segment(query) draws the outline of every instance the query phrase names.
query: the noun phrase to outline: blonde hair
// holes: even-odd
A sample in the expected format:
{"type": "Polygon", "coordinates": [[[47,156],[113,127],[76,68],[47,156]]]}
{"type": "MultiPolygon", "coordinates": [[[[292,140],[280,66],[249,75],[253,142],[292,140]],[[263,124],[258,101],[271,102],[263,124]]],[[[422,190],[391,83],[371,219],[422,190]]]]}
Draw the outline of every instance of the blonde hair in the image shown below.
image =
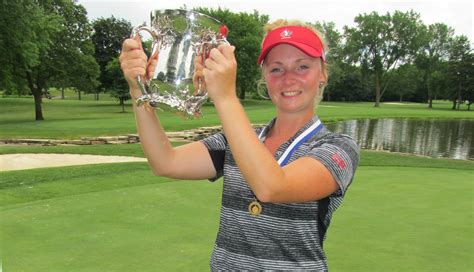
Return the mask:
{"type": "MultiPolygon", "coordinates": [[[[267,24],[263,27],[264,32],[264,36],[265,36],[274,29],[286,26],[300,26],[305,27],[309,29],[315,33],[319,38],[323,46],[324,52],[328,52],[329,50],[327,43],[324,36],[320,31],[311,25],[298,20],[279,19],[267,24]]],[[[320,86],[317,96],[315,98],[315,106],[317,106],[323,97],[324,89],[327,84],[329,74],[328,71],[328,64],[321,60],[321,67],[325,80],[322,86],[320,86]]],[[[263,46],[263,42],[262,40],[261,49],[263,46]]],[[[263,75],[262,76],[262,80],[264,80],[263,75]]]]}

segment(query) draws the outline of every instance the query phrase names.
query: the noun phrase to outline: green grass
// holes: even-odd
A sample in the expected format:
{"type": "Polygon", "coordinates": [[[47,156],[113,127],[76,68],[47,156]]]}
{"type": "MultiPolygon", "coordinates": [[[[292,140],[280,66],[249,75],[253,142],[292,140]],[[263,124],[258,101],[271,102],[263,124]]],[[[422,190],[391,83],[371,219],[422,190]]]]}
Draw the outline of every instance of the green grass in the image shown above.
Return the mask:
{"type": "Polygon", "coordinates": [[[219,209],[219,186],[200,182],[184,181],[171,183],[165,180],[152,177],[145,164],[139,165],[123,164],[121,172],[109,165],[97,165],[79,168],[70,167],[39,171],[29,171],[28,177],[32,178],[52,175],[53,178],[25,186],[22,192],[30,196],[36,195],[39,200],[28,199],[22,195],[21,199],[29,201],[19,204],[4,206],[0,212],[2,220],[0,224],[2,231],[2,258],[5,271],[177,271],[187,270],[205,271],[215,238],[219,209]],[[50,196],[44,199],[46,191],[50,196]]]}
{"type": "MultiPolygon", "coordinates": [[[[125,113],[121,113],[121,108],[115,101],[65,100],[52,99],[52,100],[44,99],[43,106],[44,121],[34,121],[34,100],[27,98],[1,98],[0,103],[0,139],[17,138],[43,138],[66,139],[77,139],[88,136],[102,136],[121,135],[136,133],[135,121],[129,101],[125,113]]],[[[403,105],[391,104],[384,104],[379,108],[374,108],[372,103],[343,103],[323,102],[318,109],[318,114],[324,122],[352,119],[373,118],[416,118],[423,119],[432,118],[455,119],[474,119],[474,111],[456,111],[450,110],[450,103],[437,101],[433,109],[427,109],[425,104],[408,103],[403,105]]],[[[218,117],[212,104],[208,104],[203,108],[204,118],[196,120],[185,120],[170,112],[157,112],[166,131],[174,131],[219,124],[218,117]]],[[[243,104],[252,123],[267,123],[276,113],[270,101],[245,100],[243,104]]]]}
{"type": "MultiPolygon", "coordinates": [[[[208,271],[208,264],[218,226],[222,182],[183,181],[154,177],[146,163],[116,163],[0,172],[0,265],[6,271],[208,271]]],[[[362,151],[359,169],[343,204],[334,216],[325,245],[331,271],[473,271],[473,199],[474,161],[445,160],[382,152],[362,151]]],[[[76,139],[85,136],[121,135],[135,132],[135,121],[129,104],[126,113],[120,113],[121,109],[115,101],[101,97],[101,101],[68,99],[64,100],[45,100],[43,104],[46,121],[34,122],[33,101],[28,98],[0,98],[0,138],[67,138],[76,139]]],[[[434,109],[427,109],[425,104],[385,104],[375,109],[371,103],[323,103],[317,111],[324,121],[364,118],[421,118],[469,119],[474,117],[473,112],[450,110],[451,103],[437,101],[434,109]]],[[[139,144],[118,145],[70,146],[0,146],[0,154],[19,153],[61,153],[144,156],[139,144]]],[[[213,105],[204,107],[205,118],[193,121],[183,120],[170,113],[158,113],[167,131],[219,124],[213,105]]],[[[269,101],[244,101],[244,105],[252,123],[266,123],[275,113],[269,101]]]]}
{"type": "MultiPolygon", "coordinates": [[[[4,172],[0,173],[0,210],[2,237],[2,258],[4,271],[208,271],[208,263],[217,230],[222,182],[190,181],[174,181],[170,179],[154,177],[146,163],[119,163],[51,168],[4,172]]],[[[473,216],[472,203],[474,172],[474,162],[423,158],[405,155],[363,151],[359,169],[343,205],[335,214],[325,245],[331,271],[468,271],[474,268],[471,257],[473,248],[472,222],[473,216]]],[[[102,153],[112,154],[108,149],[102,153]]],[[[116,150],[117,155],[124,151],[116,150]]]]}
{"type": "Polygon", "coordinates": [[[362,166],[357,172],[355,180],[342,208],[337,213],[328,234],[326,248],[330,267],[334,271],[473,271],[474,267],[473,259],[474,239],[472,226],[473,218],[472,204],[474,171],[470,170],[441,169],[412,167],[404,167],[362,166]]]}
{"type": "MultiPolygon", "coordinates": [[[[51,99],[56,100],[79,100],[79,96],[77,92],[73,89],[67,88],[65,88],[64,93],[64,99],[62,99],[61,94],[61,90],[53,87],[48,90],[51,96],[51,99]]],[[[81,92],[81,100],[84,101],[94,101],[97,99],[96,98],[95,94],[91,93],[87,93],[81,92]]],[[[99,93],[99,99],[102,101],[117,101],[117,98],[113,97],[108,93],[107,94],[103,93],[99,93]]],[[[17,95],[8,95],[2,94],[3,99],[4,98],[18,98],[19,96],[17,95]]],[[[32,101],[33,97],[29,95],[24,95],[19,98],[31,99],[32,101]]]]}
{"type": "MultiPolygon", "coordinates": [[[[136,133],[136,126],[133,112],[128,102],[125,114],[121,112],[121,108],[116,102],[108,101],[43,100],[43,112],[45,120],[35,122],[33,101],[25,98],[2,98],[0,102],[0,139],[13,138],[44,138],[67,139],[79,139],[80,137],[122,135],[136,133]]],[[[167,131],[174,131],[219,124],[218,117],[212,105],[203,106],[204,118],[196,120],[187,120],[169,112],[158,112],[162,123],[167,131]]],[[[258,116],[255,121],[263,123],[268,121],[267,115],[272,116],[273,109],[269,108],[269,104],[264,102],[264,107],[256,107],[260,103],[251,101],[247,103],[249,113],[258,116]]]]}

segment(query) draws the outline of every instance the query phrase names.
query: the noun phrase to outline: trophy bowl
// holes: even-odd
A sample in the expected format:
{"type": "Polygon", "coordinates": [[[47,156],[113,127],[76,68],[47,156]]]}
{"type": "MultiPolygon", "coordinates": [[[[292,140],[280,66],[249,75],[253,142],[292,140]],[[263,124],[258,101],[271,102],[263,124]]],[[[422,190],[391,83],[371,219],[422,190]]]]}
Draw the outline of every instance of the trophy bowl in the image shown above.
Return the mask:
{"type": "Polygon", "coordinates": [[[153,76],[140,76],[136,79],[143,95],[136,100],[138,105],[146,104],[159,109],[180,113],[189,118],[201,118],[201,107],[208,99],[207,91],[205,90],[202,78],[193,80],[195,61],[203,63],[210,50],[224,43],[228,43],[226,39],[227,27],[212,17],[191,10],[173,9],[155,10],[150,13],[150,22],[134,27],[132,31],[131,37],[142,31],[148,32],[152,37],[151,57],[158,53],[158,60],[156,66],[147,65],[148,69],[155,69],[146,73],[153,76]]]}

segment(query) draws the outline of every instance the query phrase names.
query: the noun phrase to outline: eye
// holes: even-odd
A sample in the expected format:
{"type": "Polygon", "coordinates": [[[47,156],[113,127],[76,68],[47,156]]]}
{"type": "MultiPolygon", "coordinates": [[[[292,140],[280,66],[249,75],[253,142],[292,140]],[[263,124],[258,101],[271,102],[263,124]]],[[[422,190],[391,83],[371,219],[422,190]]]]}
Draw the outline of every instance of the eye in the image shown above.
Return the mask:
{"type": "Polygon", "coordinates": [[[304,71],[310,68],[308,65],[304,64],[300,65],[297,67],[298,72],[299,71],[304,71]]]}
{"type": "Polygon", "coordinates": [[[282,69],[280,68],[271,68],[270,71],[270,73],[278,73],[282,71],[282,69]]]}
{"type": "Polygon", "coordinates": [[[272,67],[269,69],[269,73],[275,76],[278,76],[284,73],[284,69],[280,67],[272,67]]]}

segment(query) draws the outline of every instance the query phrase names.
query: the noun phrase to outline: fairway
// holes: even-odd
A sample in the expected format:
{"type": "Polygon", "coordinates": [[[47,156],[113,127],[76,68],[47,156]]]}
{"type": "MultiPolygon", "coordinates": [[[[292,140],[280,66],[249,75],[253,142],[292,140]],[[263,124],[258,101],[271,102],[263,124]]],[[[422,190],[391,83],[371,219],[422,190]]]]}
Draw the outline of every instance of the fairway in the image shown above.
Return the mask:
{"type": "MultiPolygon", "coordinates": [[[[178,181],[153,176],[147,164],[142,162],[74,166],[0,172],[0,202],[1,266],[4,271],[196,271],[209,271],[209,261],[218,227],[222,180],[212,183],[205,181],[178,181]]],[[[381,152],[362,151],[360,164],[354,180],[342,206],[335,214],[325,242],[330,271],[473,271],[473,228],[474,162],[446,159],[437,159],[381,152]]],[[[33,122],[32,100],[18,98],[0,99],[0,138],[49,138],[62,139],[135,133],[135,120],[128,104],[127,113],[120,113],[120,108],[111,101],[45,100],[44,105],[46,121],[33,122]]],[[[422,103],[386,104],[374,109],[371,103],[324,103],[317,109],[323,121],[392,117],[427,119],[431,118],[474,119],[472,112],[449,110],[449,103],[442,102],[429,111],[422,103]]],[[[41,153],[112,155],[145,157],[139,144],[118,145],[62,146],[0,146],[0,154],[41,153]]],[[[157,113],[168,131],[218,124],[219,120],[211,103],[204,108],[205,118],[189,122],[169,113],[157,113]]],[[[274,116],[274,109],[268,101],[251,101],[244,101],[245,108],[253,123],[265,123],[274,116]]]]}
{"type": "MultiPolygon", "coordinates": [[[[0,104],[0,139],[17,138],[42,138],[65,139],[78,139],[82,137],[105,136],[115,136],[136,133],[135,119],[131,105],[127,104],[125,113],[121,113],[121,108],[113,101],[43,100],[42,106],[44,111],[45,120],[39,122],[34,120],[34,103],[32,99],[24,98],[2,98],[0,104]]],[[[450,109],[451,103],[444,101],[437,101],[432,109],[427,109],[426,104],[415,103],[384,104],[379,108],[373,107],[373,103],[367,102],[350,103],[332,102],[322,102],[316,111],[323,122],[357,119],[404,118],[430,119],[434,118],[449,119],[474,119],[474,111],[454,111],[450,109]]],[[[220,124],[218,116],[212,103],[207,103],[203,108],[203,118],[195,120],[185,120],[172,113],[157,110],[157,114],[166,131],[176,131],[220,124]]],[[[254,100],[244,100],[242,103],[248,116],[253,124],[267,124],[275,115],[275,109],[270,101],[254,100]]]]}
{"type": "MultiPolygon", "coordinates": [[[[120,163],[17,171],[0,174],[2,188],[0,198],[2,241],[2,259],[4,271],[209,271],[208,263],[217,231],[222,181],[178,181],[154,177],[145,163],[120,163]]],[[[460,169],[453,169],[448,165],[455,160],[436,160],[406,156],[363,152],[363,160],[343,205],[335,214],[325,245],[331,271],[469,271],[473,266],[472,203],[474,173],[471,162],[456,164],[460,169]],[[413,165],[397,166],[378,166],[371,162],[382,161],[386,164],[389,157],[396,165],[406,160],[413,165]],[[425,163],[445,161],[445,166],[437,168],[420,167],[425,163]]]]}
{"type": "Polygon", "coordinates": [[[202,1],[180,2],[80,0],[66,1],[0,0],[0,161],[0,272],[159,272],[256,271],[393,272],[474,272],[474,51],[471,1],[346,1],[202,1]]]}
{"type": "MultiPolygon", "coordinates": [[[[160,182],[147,171],[143,175],[148,177],[149,181],[155,180],[155,184],[143,185],[72,195],[2,207],[1,216],[3,268],[7,271],[177,271],[187,270],[205,271],[217,229],[220,185],[213,186],[204,182],[160,182]]],[[[77,178],[59,181],[75,187],[74,183],[91,182],[95,177],[77,178]]],[[[132,180],[140,173],[132,171],[121,177],[132,180]]]]}
{"type": "Polygon", "coordinates": [[[363,166],[358,169],[354,183],[342,207],[336,214],[329,230],[326,246],[330,270],[335,271],[472,271],[473,266],[474,238],[472,234],[473,211],[472,206],[474,171],[462,171],[451,169],[441,169],[410,167],[383,167],[363,166]]]}

